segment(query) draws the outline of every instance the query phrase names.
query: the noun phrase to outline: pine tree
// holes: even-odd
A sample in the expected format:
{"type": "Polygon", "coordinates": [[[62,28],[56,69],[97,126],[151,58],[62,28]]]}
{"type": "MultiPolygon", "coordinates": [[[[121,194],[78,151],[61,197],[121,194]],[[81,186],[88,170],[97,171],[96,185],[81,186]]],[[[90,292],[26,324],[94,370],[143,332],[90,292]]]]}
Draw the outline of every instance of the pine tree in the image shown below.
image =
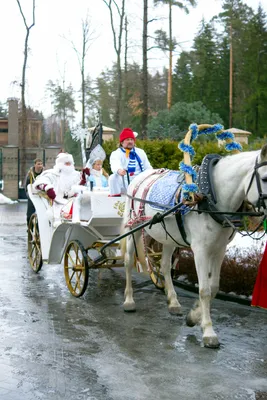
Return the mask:
{"type": "Polygon", "coordinates": [[[183,51],[177,61],[174,72],[173,77],[173,104],[180,101],[185,102],[192,102],[192,61],[189,52],[183,51]]]}
{"type": "Polygon", "coordinates": [[[207,108],[212,110],[216,108],[217,110],[217,105],[220,101],[218,84],[217,79],[219,66],[218,65],[218,55],[216,39],[214,30],[211,25],[203,20],[202,25],[194,41],[193,50],[191,53],[191,58],[192,60],[191,67],[193,74],[192,84],[193,88],[192,93],[192,97],[193,101],[202,101],[207,108]]]}
{"type": "Polygon", "coordinates": [[[229,90],[233,89],[233,96],[229,95],[229,124],[244,129],[246,119],[245,110],[245,104],[246,100],[249,95],[248,86],[249,77],[246,73],[246,69],[245,65],[246,61],[244,55],[246,51],[247,44],[246,35],[248,25],[253,15],[253,10],[242,2],[241,0],[224,0],[222,7],[224,11],[219,16],[224,26],[225,34],[228,40],[229,46],[229,51],[231,52],[233,61],[229,65],[229,74],[232,78],[233,85],[229,85],[229,90]]]}
{"type": "Polygon", "coordinates": [[[260,5],[257,14],[252,18],[248,25],[246,35],[246,42],[247,44],[244,53],[244,57],[246,61],[244,68],[244,74],[247,78],[247,88],[248,96],[246,97],[245,104],[246,127],[250,130],[257,136],[261,136],[266,133],[267,115],[266,116],[267,93],[267,40],[266,15],[260,5]]]}

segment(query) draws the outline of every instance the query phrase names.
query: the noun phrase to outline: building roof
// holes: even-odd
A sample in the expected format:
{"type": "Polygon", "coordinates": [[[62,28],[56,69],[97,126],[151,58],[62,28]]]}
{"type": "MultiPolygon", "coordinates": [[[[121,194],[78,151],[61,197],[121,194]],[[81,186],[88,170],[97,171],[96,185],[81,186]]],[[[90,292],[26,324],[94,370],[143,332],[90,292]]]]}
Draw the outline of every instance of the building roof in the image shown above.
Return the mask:
{"type": "Polygon", "coordinates": [[[233,133],[235,135],[251,135],[252,133],[248,131],[243,130],[236,128],[230,128],[225,131],[227,131],[233,133]]]}
{"type": "MultiPolygon", "coordinates": [[[[115,133],[116,131],[115,129],[108,127],[107,127],[103,125],[102,126],[103,133],[115,133]]],[[[87,129],[90,131],[93,131],[95,128],[96,127],[92,127],[87,129]]]]}

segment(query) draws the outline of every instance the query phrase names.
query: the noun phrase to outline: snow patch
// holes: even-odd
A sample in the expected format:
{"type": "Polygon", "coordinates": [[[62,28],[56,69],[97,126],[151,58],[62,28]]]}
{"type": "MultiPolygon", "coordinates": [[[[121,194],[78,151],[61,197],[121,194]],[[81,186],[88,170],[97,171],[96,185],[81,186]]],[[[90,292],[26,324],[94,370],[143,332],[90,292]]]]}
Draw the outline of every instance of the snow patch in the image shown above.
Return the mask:
{"type": "Polygon", "coordinates": [[[14,204],[18,203],[18,202],[14,200],[14,201],[0,193],[0,204],[14,204]]]}
{"type": "Polygon", "coordinates": [[[266,233],[265,235],[263,231],[259,232],[252,233],[252,237],[248,236],[246,232],[236,233],[235,237],[233,239],[229,244],[227,247],[226,255],[230,256],[234,254],[238,251],[239,254],[243,256],[244,255],[254,253],[255,251],[258,252],[263,253],[264,251],[265,246],[266,242],[266,233]]]}

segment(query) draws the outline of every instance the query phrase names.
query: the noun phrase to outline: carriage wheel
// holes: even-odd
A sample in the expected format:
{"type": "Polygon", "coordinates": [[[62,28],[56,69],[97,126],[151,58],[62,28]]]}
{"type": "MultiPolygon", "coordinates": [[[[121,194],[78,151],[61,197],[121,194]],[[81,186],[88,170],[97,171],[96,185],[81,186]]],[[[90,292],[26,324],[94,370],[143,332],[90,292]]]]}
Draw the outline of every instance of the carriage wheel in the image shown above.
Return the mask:
{"type": "Polygon", "coordinates": [[[147,257],[148,261],[151,271],[150,273],[150,277],[152,281],[156,287],[162,290],[165,288],[165,280],[160,270],[160,264],[162,252],[162,244],[159,243],[150,237],[148,238],[147,239],[147,257]]]}
{"type": "Polygon", "coordinates": [[[40,237],[38,223],[37,216],[34,212],[31,217],[29,221],[28,230],[28,256],[30,265],[34,272],[38,273],[42,267],[43,264],[41,248],[40,237]]]}
{"type": "Polygon", "coordinates": [[[64,273],[67,286],[72,295],[76,297],[79,297],[83,295],[87,287],[88,282],[89,272],[87,254],[83,246],[80,241],[74,240],[68,244],[64,257],[64,273]]]}
{"type": "MultiPolygon", "coordinates": [[[[161,290],[165,289],[165,280],[163,275],[160,269],[160,264],[162,253],[162,244],[158,242],[150,237],[147,237],[146,241],[147,249],[147,254],[148,262],[150,266],[151,270],[150,277],[155,286],[161,290]]],[[[179,250],[177,247],[173,254],[172,259],[173,266],[171,270],[171,278],[176,280],[177,276],[177,272],[179,260],[179,250]]]]}

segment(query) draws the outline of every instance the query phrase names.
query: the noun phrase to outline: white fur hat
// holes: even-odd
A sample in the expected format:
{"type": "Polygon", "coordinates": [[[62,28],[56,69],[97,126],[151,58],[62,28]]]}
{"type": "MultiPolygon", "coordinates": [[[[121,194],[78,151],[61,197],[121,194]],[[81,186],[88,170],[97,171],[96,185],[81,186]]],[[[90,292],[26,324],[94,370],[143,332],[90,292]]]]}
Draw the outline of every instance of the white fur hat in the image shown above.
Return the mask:
{"type": "Polygon", "coordinates": [[[74,160],[72,155],[68,153],[59,153],[57,156],[56,161],[56,165],[63,165],[68,162],[70,162],[73,166],[74,164],[74,160]]]}

